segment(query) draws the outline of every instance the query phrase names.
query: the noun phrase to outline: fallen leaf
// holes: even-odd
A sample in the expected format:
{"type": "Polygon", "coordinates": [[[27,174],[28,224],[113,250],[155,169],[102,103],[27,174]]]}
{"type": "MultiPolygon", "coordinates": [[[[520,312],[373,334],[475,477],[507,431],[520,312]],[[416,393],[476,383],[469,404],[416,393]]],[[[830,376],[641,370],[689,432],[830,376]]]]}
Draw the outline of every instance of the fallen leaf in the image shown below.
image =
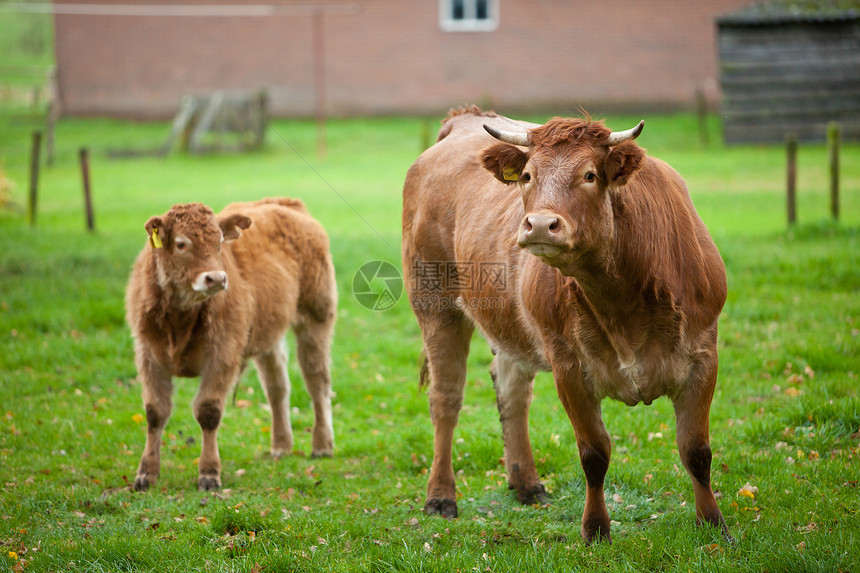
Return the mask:
{"type": "Polygon", "coordinates": [[[754,486],[747,482],[738,492],[738,496],[748,497],[754,500],[755,494],[759,491],[758,487],[754,486]]]}
{"type": "Polygon", "coordinates": [[[796,397],[805,393],[801,390],[795,387],[789,387],[784,390],[784,394],[790,397],[796,397]]]}

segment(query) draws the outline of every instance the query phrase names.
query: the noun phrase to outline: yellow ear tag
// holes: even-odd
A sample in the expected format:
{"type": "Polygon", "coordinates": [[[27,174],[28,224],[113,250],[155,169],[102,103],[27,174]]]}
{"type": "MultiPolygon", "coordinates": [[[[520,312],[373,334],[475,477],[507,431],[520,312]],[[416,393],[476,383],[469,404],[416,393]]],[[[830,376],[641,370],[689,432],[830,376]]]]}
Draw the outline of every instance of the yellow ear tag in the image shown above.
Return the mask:
{"type": "Polygon", "coordinates": [[[510,181],[519,181],[519,173],[513,168],[503,168],[503,176],[505,180],[510,181]]]}
{"type": "Polygon", "coordinates": [[[162,248],[163,246],[162,242],[158,234],[158,229],[153,227],[150,237],[150,243],[153,248],[162,248]]]}

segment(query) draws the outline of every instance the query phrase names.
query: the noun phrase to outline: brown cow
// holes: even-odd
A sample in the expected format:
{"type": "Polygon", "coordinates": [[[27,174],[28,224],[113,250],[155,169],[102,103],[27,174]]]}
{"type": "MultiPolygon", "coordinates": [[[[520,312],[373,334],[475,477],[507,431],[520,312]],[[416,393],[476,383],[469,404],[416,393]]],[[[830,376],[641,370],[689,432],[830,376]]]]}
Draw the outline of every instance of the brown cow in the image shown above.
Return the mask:
{"type": "Polygon", "coordinates": [[[679,454],[693,482],[697,519],[726,529],[710,485],[709,409],[717,376],[717,321],[726,297],[725,269],[719,253],[692,204],[683,180],[668,164],[649,156],[633,141],[643,126],[614,134],[599,121],[555,118],[542,126],[516,121],[472,108],[453,112],[445,121],[437,143],[419,157],[408,172],[403,191],[403,266],[410,300],[422,331],[426,358],[422,378],[429,373],[429,404],[436,435],[425,512],[453,518],[457,513],[451,442],[462,403],[467,354],[475,325],[481,330],[496,354],[491,368],[502,426],[508,482],[524,504],[545,500],[546,492],[537,475],[528,435],[528,414],[536,371],[551,370],[563,405],[573,425],[587,487],[581,534],[588,543],[601,537],[610,540],[610,523],[602,489],[610,458],[610,437],[601,418],[601,400],[608,397],[633,405],[667,395],[674,403],[679,454]]]}
{"type": "Polygon", "coordinates": [[[146,443],[134,484],[136,490],[146,490],[159,476],[161,436],[172,409],[172,377],[200,377],[200,387],[192,408],[202,430],[202,452],[200,456],[198,486],[203,491],[221,487],[217,432],[227,398],[249,358],[253,358],[271,408],[271,454],[276,457],[290,453],[293,446],[289,402],[290,386],[286,365],[285,332],[292,328],[296,334],[298,361],[314,405],[313,456],[330,456],[334,445],[331,413],[330,344],[336,313],[337,298],[335,278],[326,233],[300,200],[284,198],[230,204],[217,216],[202,203],[175,205],[166,214],[150,218],[144,227],[151,238],[136,260],[128,285],[126,300],[127,317],[135,342],[136,362],[142,389],[148,429],[146,443]]]}

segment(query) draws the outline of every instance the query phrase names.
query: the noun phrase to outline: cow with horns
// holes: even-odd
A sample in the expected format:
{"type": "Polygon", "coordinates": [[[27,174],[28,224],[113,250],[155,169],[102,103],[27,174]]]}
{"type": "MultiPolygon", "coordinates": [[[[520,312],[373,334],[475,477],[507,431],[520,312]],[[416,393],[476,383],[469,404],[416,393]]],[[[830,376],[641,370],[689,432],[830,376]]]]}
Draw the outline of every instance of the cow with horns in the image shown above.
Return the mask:
{"type": "Polygon", "coordinates": [[[409,169],[403,189],[403,267],[410,300],[423,334],[425,359],[421,382],[429,377],[429,404],[436,437],[424,511],[449,517],[458,516],[451,446],[462,403],[470,341],[476,325],[492,346],[495,356],[491,368],[502,426],[508,483],[524,504],[545,501],[546,492],[538,477],[529,439],[528,416],[536,371],[552,371],[558,395],[572,424],[586,481],[586,494],[581,533],[586,542],[610,538],[610,521],[604,498],[604,480],[610,461],[611,441],[601,415],[601,401],[608,397],[633,405],[666,395],[674,404],[678,451],[693,484],[697,523],[707,522],[727,531],[710,484],[709,411],[717,377],[717,323],[727,292],[725,269],[718,250],[692,204],[684,180],[667,163],[649,156],[633,141],[642,131],[644,122],[625,132],[612,132],[599,121],[557,117],[540,126],[470,108],[452,112],[444,122],[436,144],[422,154],[409,169]]]}

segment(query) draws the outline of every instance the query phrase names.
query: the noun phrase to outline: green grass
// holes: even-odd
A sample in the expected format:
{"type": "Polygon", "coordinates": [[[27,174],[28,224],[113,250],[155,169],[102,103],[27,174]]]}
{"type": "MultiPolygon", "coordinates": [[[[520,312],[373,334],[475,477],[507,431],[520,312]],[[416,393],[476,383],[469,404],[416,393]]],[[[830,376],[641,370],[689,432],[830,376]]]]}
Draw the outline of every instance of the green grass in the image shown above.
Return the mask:
{"type": "MultiPolygon", "coordinates": [[[[720,325],[721,372],[711,415],[715,486],[735,544],[726,543],[710,528],[695,528],[691,486],[675,451],[672,409],[667,399],[634,408],[606,401],[603,414],[615,445],[606,487],[615,543],[586,548],[578,535],[585,488],[573,434],[547,374],[538,376],[531,428],[538,468],[553,496],[546,507],[520,507],[505,485],[500,428],[489,374],[490,350],[477,339],[470,358],[466,401],[456,435],[455,456],[461,517],[450,522],[421,513],[432,448],[432,425],[417,381],[420,333],[405,299],[386,312],[369,312],[350,294],[353,276],[363,263],[381,258],[399,266],[401,185],[406,171],[419,152],[423,119],[331,120],[327,160],[316,160],[313,122],[275,121],[263,151],[252,154],[110,160],[109,151],[126,148],[153,149],[167,136],[168,125],[67,119],[57,124],[55,164],[41,172],[37,226],[28,226],[25,213],[30,132],[42,126],[41,114],[6,107],[0,114],[0,164],[14,183],[13,208],[0,211],[0,570],[27,561],[26,571],[761,571],[856,571],[860,566],[858,463],[860,332],[860,145],[844,146],[842,222],[828,223],[825,149],[815,145],[800,148],[799,227],[785,230],[783,156],[781,148],[700,146],[691,115],[648,117],[641,145],[670,162],[687,180],[695,202],[728,264],[730,294],[720,325]],[[200,431],[189,410],[197,381],[177,380],[174,413],[165,433],[161,479],[146,495],[129,491],[146,433],[130,338],[123,317],[123,296],[130,265],[146,239],[143,223],[176,202],[199,200],[219,209],[229,202],[279,194],[301,196],[330,234],[341,299],[333,354],[335,458],[309,459],[312,414],[297,366],[291,362],[296,455],[274,462],[267,457],[269,421],[262,390],[252,368],[239,386],[237,406],[228,407],[220,436],[225,491],[213,495],[195,491],[200,431]],[[85,232],[77,151],[89,146],[97,231],[85,232]],[[737,493],[748,483],[759,488],[753,499],[737,493]]],[[[623,130],[639,118],[609,117],[610,127],[623,130]]]]}

